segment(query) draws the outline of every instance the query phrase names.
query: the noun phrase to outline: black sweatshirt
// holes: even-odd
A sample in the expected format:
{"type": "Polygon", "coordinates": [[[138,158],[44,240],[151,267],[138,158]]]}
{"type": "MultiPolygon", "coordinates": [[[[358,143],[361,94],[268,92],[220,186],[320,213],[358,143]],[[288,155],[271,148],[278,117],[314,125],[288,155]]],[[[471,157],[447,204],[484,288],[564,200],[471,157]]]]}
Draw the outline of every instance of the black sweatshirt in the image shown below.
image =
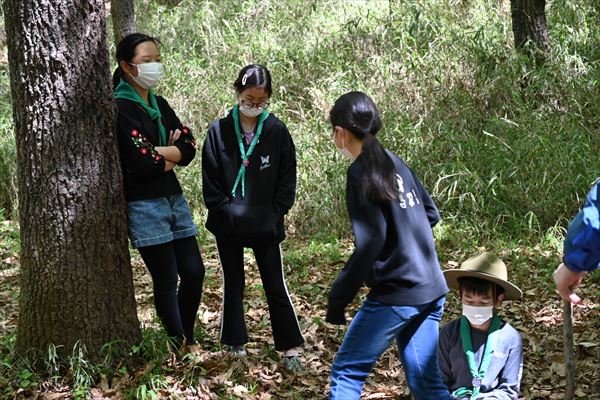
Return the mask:
{"type": "MultiPolygon", "coordinates": [[[[240,182],[236,190],[235,197],[231,194],[242,160],[231,111],[226,117],[213,122],[209,128],[202,152],[203,190],[204,201],[209,211],[206,228],[216,236],[239,241],[248,246],[267,244],[285,239],[283,223],[284,216],[294,204],[296,185],[296,161],[295,146],[285,125],[271,113],[264,121],[262,132],[246,167],[245,180],[245,195],[242,199],[240,182]]],[[[242,137],[246,152],[248,147],[242,137]]]]}
{"type": "MultiPolygon", "coordinates": [[[[139,105],[132,101],[124,99],[115,99],[118,111],[117,123],[119,142],[124,178],[125,195],[127,201],[144,200],[168,196],[183,193],[173,169],[165,172],[165,159],[154,151],[154,147],[159,145],[159,127],[139,105]]],[[[174,144],[180,151],[182,156],[178,165],[185,166],[192,161],[196,153],[195,142],[190,129],[182,124],[165,99],[156,95],[157,103],[162,115],[162,121],[167,133],[167,140],[169,132],[178,129],[182,132],[180,137],[174,144]]]]}
{"type": "Polygon", "coordinates": [[[432,227],[441,219],[436,206],[412,170],[395,154],[388,152],[396,166],[396,179],[399,199],[389,202],[378,204],[368,201],[363,192],[363,179],[364,167],[361,155],[348,167],[346,193],[347,207],[355,238],[355,250],[343,269],[333,284],[329,297],[327,321],[338,324],[345,323],[344,309],[353,299],[364,283],[370,288],[369,299],[391,305],[419,305],[429,303],[446,293],[448,289],[438,262],[433,236],[432,227]]]}

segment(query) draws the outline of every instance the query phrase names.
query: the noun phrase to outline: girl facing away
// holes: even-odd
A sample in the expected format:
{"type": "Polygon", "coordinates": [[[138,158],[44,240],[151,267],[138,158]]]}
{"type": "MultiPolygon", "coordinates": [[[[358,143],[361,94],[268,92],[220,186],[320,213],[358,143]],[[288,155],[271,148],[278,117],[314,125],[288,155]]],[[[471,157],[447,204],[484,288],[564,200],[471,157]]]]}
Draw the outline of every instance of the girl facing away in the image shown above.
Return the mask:
{"type": "Polygon", "coordinates": [[[338,98],[330,112],[334,143],[340,152],[352,160],[347,172],[346,200],[355,240],[354,252],[334,282],[330,291],[326,321],[335,324],[346,324],[345,309],[365,283],[371,289],[348,329],[331,368],[330,399],[343,400],[360,399],[362,387],[374,364],[392,342],[396,342],[411,393],[416,400],[447,400],[450,396],[439,375],[437,357],[439,324],[443,311],[447,286],[438,262],[432,228],[441,219],[436,206],[412,170],[396,155],[383,147],[376,137],[382,125],[376,106],[371,98],[362,92],[350,92],[338,98]]]}

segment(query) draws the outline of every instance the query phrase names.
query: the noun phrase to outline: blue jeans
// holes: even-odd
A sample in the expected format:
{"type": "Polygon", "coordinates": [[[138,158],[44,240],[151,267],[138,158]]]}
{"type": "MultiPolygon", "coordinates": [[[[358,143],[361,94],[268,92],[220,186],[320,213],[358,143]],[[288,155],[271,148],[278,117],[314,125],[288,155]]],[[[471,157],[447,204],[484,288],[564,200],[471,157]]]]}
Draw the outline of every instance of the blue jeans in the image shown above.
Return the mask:
{"type": "Polygon", "coordinates": [[[437,350],[439,331],[439,323],[444,309],[445,295],[430,303],[416,306],[394,306],[366,299],[351,323],[341,345],[331,369],[330,400],[345,400],[360,399],[363,385],[373,366],[383,352],[387,350],[394,339],[396,340],[406,378],[412,395],[415,400],[451,400],[451,397],[438,372],[437,350]]]}

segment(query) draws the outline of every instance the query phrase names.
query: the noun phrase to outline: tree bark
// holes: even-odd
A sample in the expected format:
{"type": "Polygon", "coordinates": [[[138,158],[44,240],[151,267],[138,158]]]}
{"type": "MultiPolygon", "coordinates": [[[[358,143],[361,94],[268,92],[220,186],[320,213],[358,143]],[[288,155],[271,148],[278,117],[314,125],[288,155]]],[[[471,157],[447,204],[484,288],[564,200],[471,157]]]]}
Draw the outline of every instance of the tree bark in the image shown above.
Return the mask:
{"type": "Polygon", "coordinates": [[[515,46],[518,50],[531,53],[532,49],[528,47],[529,42],[533,45],[533,52],[543,55],[549,51],[549,39],[546,21],[545,10],[546,0],[511,0],[512,22],[515,46]]]}
{"type": "Polygon", "coordinates": [[[136,26],[133,0],[111,0],[111,12],[115,46],[119,43],[121,39],[129,34],[136,32],[136,26]]]}
{"type": "Polygon", "coordinates": [[[104,4],[103,0],[5,0],[4,5],[17,152],[19,211],[21,247],[20,318],[18,326],[16,349],[21,355],[35,348],[41,356],[52,343],[69,354],[75,346],[85,346],[91,359],[97,359],[102,344],[122,339],[127,346],[140,340],[126,232],[125,208],[110,79],[104,4]]]}

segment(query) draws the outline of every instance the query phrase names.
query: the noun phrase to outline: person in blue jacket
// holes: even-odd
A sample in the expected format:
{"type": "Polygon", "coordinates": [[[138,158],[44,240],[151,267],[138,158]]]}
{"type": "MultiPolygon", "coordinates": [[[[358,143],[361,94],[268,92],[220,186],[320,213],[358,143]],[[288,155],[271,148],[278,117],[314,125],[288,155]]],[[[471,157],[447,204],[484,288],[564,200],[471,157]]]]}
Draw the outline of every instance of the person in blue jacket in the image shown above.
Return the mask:
{"type": "Polygon", "coordinates": [[[365,283],[371,289],[348,329],[331,368],[330,399],[346,400],[360,399],[363,384],[381,354],[396,340],[409,387],[414,399],[421,400],[429,399],[443,400],[451,398],[439,374],[437,354],[439,325],[448,288],[438,262],[432,229],[441,219],[436,206],[414,172],[397,155],[384,149],[376,137],[382,125],[376,106],[371,98],[362,92],[350,92],[337,99],[330,113],[334,145],[353,162],[347,170],[346,200],[348,212],[355,238],[355,250],[333,284],[329,296],[326,321],[335,324],[346,324],[345,309],[365,283]]]}
{"type": "Polygon", "coordinates": [[[582,208],[570,223],[564,243],[563,261],[552,274],[560,295],[563,299],[574,304],[581,304],[581,299],[574,291],[587,273],[600,268],[600,204],[598,196],[598,189],[600,185],[600,180],[597,180],[588,194],[586,202],[582,208]]]}

